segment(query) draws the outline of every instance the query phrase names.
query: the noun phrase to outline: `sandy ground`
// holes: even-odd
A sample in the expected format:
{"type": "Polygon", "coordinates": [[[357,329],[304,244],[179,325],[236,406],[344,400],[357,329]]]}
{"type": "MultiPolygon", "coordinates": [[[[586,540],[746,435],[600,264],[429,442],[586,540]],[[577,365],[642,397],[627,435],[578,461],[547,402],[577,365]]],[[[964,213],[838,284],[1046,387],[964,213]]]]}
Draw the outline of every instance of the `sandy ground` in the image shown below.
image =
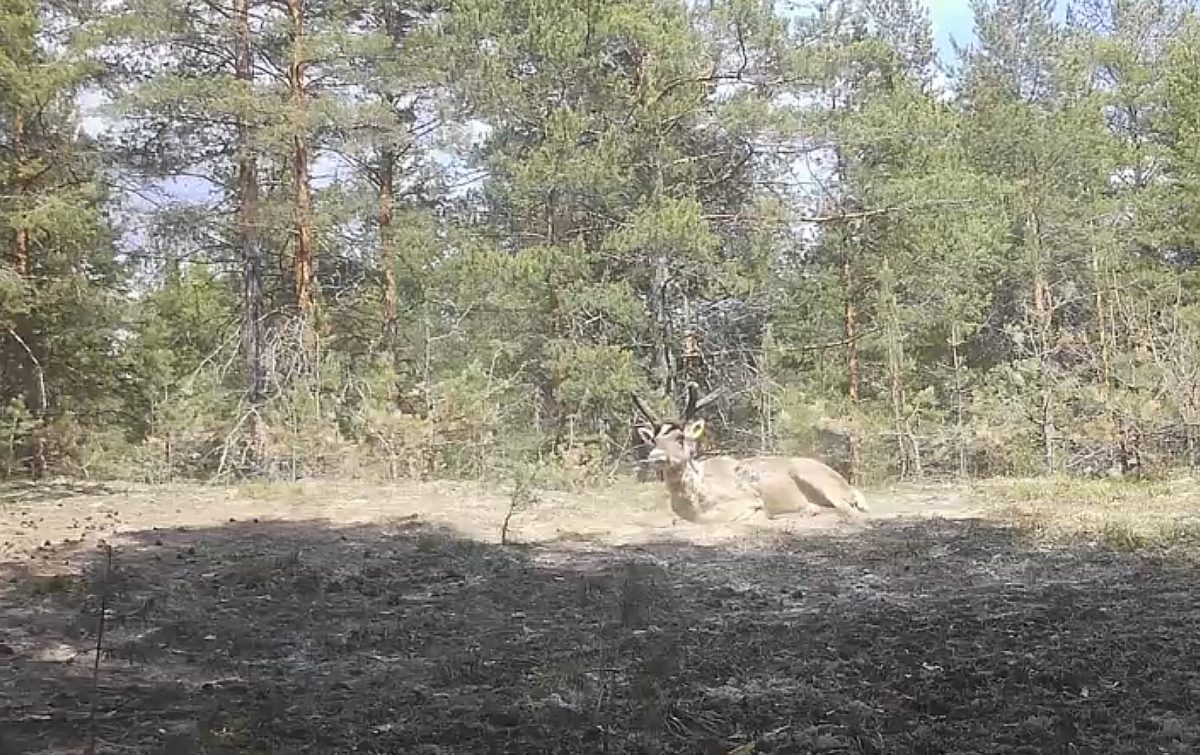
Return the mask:
{"type": "Polygon", "coordinates": [[[247,488],[19,486],[0,489],[0,753],[721,753],[1191,753],[1200,747],[1200,611],[1193,567],[1094,546],[1047,548],[969,507],[955,488],[900,488],[869,493],[873,516],[851,524],[832,514],[731,527],[672,525],[661,487],[651,482],[571,494],[545,494],[512,515],[509,546],[498,541],[509,506],[509,491],[446,483],[384,486],[316,483],[247,488]]]}
{"type": "MultiPolygon", "coordinates": [[[[320,482],[237,487],[107,485],[62,483],[42,485],[16,484],[0,489],[0,561],[27,559],[52,564],[61,554],[103,542],[117,546],[129,541],[122,533],[159,529],[178,531],[241,522],[327,522],[332,525],[361,525],[394,521],[423,522],[484,542],[497,542],[512,501],[508,492],[471,483],[442,482],[384,485],[320,482]]],[[[577,540],[622,545],[669,540],[699,544],[726,542],[758,531],[798,533],[856,528],[832,511],[813,517],[783,517],[737,525],[673,523],[661,485],[626,481],[611,487],[575,493],[540,492],[536,501],[518,507],[510,519],[508,539],[513,542],[546,543],[577,540]]],[[[869,522],[911,517],[963,518],[977,513],[954,487],[905,487],[871,492],[869,522]]]]}

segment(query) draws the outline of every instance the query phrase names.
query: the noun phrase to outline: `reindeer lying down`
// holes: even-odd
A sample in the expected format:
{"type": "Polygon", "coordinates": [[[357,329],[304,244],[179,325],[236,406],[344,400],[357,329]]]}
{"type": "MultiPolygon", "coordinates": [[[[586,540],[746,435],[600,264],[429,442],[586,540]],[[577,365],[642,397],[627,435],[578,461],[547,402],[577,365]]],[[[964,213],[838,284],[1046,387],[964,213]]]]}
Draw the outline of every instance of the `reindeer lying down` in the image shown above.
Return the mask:
{"type": "Polygon", "coordinates": [[[682,421],[659,421],[634,394],[634,404],[647,421],[637,426],[640,437],[651,449],[644,463],[662,469],[673,511],[679,518],[696,523],[731,522],[749,519],[761,512],[768,518],[795,513],[812,515],[831,508],[853,517],[868,511],[864,496],[837,471],[815,459],[799,457],[761,456],[738,460],[730,456],[700,457],[700,444],[705,428],[704,419],[695,417],[699,410],[716,398],[719,390],[697,401],[697,386],[693,383],[688,385],[688,399],[682,421]]]}

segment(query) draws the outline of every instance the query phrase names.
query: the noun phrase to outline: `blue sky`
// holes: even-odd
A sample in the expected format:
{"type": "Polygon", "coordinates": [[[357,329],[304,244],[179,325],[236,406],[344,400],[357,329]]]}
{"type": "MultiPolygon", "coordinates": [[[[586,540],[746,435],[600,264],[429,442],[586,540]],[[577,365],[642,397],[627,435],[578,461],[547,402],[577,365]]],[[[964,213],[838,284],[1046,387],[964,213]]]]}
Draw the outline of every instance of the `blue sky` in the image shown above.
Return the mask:
{"type": "MultiPolygon", "coordinates": [[[[923,0],[929,9],[939,55],[944,62],[953,62],[955,56],[951,39],[962,45],[973,41],[974,31],[973,15],[968,0],[923,0]]],[[[1061,21],[1065,16],[1067,3],[1060,0],[1054,2],[1056,17],[1061,21]]]]}
{"type": "Polygon", "coordinates": [[[967,43],[973,37],[973,17],[968,0],[924,0],[929,9],[939,55],[946,62],[953,60],[954,54],[951,42],[952,37],[960,45],[967,43]]]}

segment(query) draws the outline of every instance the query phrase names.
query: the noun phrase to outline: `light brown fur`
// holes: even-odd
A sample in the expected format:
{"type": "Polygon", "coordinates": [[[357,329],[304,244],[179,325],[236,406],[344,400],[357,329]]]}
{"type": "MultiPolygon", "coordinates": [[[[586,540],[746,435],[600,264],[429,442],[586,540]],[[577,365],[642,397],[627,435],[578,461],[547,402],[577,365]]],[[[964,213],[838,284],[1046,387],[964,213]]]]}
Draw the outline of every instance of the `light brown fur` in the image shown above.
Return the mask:
{"type": "Polygon", "coordinates": [[[678,518],[697,523],[742,521],[761,513],[768,518],[790,514],[814,515],[824,509],[834,509],[846,516],[857,517],[868,510],[863,495],[834,469],[815,459],[799,457],[765,456],[739,460],[728,456],[698,458],[699,442],[704,430],[703,419],[693,421],[683,427],[670,423],[662,424],[652,435],[648,427],[640,429],[643,439],[652,447],[647,461],[663,469],[672,509],[678,518]]]}

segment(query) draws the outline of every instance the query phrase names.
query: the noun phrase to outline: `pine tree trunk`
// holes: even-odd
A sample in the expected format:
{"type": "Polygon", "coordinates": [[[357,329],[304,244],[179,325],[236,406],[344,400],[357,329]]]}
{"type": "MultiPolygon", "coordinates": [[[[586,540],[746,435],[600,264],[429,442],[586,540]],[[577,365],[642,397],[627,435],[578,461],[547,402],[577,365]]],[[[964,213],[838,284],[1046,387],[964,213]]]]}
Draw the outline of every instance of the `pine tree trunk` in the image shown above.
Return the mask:
{"type": "Polygon", "coordinates": [[[1045,263],[1042,245],[1040,218],[1035,210],[1030,216],[1033,278],[1032,287],[1033,314],[1041,382],[1040,431],[1045,472],[1052,475],[1056,470],[1055,420],[1051,371],[1052,307],[1049,283],[1044,272],[1045,263]]]}
{"type": "Polygon", "coordinates": [[[1110,388],[1111,374],[1110,331],[1108,325],[1104,291],[1106,280],[1099,251],[1093,247],[1092,264],[1095,284],[1095,300],[1097,333],[1099,344],[1101,368],[1100,383],[1100,394],[1105,404],[1105,409],[1112,427],[1109,440],[1109,457],[1110,467],[1116,464],[1119,454],[1120,439],[1117,430],[1119,418],[1113,402],[1110,388]]]}
{"type": "Polygon", "coordinates": [[[395,325],[397,306],[397,287],[394,266],[394,249],[395,173],[396,156],[394,150],[389,147],[382,150],[379,157],[379,191],[378,196],[379,256],[378,261],[382,275],[382,313],[384,324],[385,337],[388,347],[394,349],[395,325]]]}
{"type": "MultiPolygon", "coordinates": [[[[667,299],[667,288],[672,277],[667,250],[655,248],[650,250],[654,255],[649,297],[654,323],[654,347],[653,376],[664,396],[669,398],[673,395],[676,378],[672,346],[672,325],[670,309],[667,299]]],[[[651,102],[655,96],[652,69],[642,51],[635,51],[632,84],[637,101],[644,104],[651,102]]],[[[665,178],[661,157],[662,140],[659,134],[650,158],[650,170],[646,201],[653,208],[665,194],[665,178]]]]}
{"type": "Polygon", "coordinates": [[[966,478],[968,469],[964,417],[964,402],[962,378],[962,360],[960,348],[963,344],[959,324],[956,319],[952,324],[952,329],[950,342],[952,353],[953,368],[954,372],[956,439],[958,467],[958,474],[960,478],[966,478]]]}
{"type": "MultiPolygon", "coordinates": [[[[251,431],[252,461],[256,466],[260,464],[265,432],[261,419],[266,394],[264,359],[265,333],[261,249],[259,243],[258,220],[259,190],[256,159],[251,145],[252,127],[244,115],[238,123],[238,151],[236,171],[236,242],[242,270],[243,322],[243,339],[247,365],[247,394],[252,413],[251,431]]],[[[253,64],[249,18],[251,0],[236,0],[234,6],[235,28],[234,44],[236,77],[249,91],[253,83],[253,64]]]]}
{"type": "Polygon", "coordinates": [[[666,298],[670,277],[670,272],[666,255],[661,253],[656,257],[651,291],[656,333],[654,373],[659,381],[662,393],[668,397],[673,395],[674,384],[671,354],[670,331],[670,314],[668,310],[666,298]]]}
{"type": "MultiPolygon", "coordinates": [[[[842,264],[842,281],[844,300],[844,338],[846,346],[846,372],[848,396],[853,417],[849,435],[849,465],[846,476],[849,482],[857,485],[861,472],[861,445],[858,425],[860,413],[860,364],[858,346],[858,306],[857,302],[858,286],[853,260],[853,249],[843,237],[842,264]]],[[[836,176],[840,187],[846,180],[846,161],[839,146],[835,151],[836,176]]],[[[830,108],[834,111],[839,109],[838,94],[831,93],[830,108]]]]}
{"type": "Polygon", "coordinates": [[[1042,382],[1041,430],[1045,469],[1048,474],[1053,474],[1056,467],[1055,428],[1055,419],[1051,385],[1048,367],[1048,359],[1042,358],[1042,382]]]}
{"type": "MultiPolygon", "coordinates": [[[[43,368],[34,350],[34,327],[28,312],[15,315],[11,337],[19,343],[18,365],[28,364],[28,368],[18,367],[18,374],[24,384],[25,404],[38,422],[28,440],[31,477],[35,480],[41,479],[47,468],[45,438],[45,425],[48,403],[43,368]]],[[[20,210],[24,209],[22,202],[28,190],[25,180],[20,177],[24,169],[27,156],[26,129],[24,115],[19,108],[12,117],[11,136],[13,153],[18,179],[14,188],[20,210]]],[[[19,227],[14,230],[12,241],[12,260],[14,272],[22,279],[28,279],[32,272],[30,253],[30,234],[27,228],[19,227]]]]}
{"type": "Polygon", "coordinates": [[[1050,316],[1048,297],[1048,284],[1040,274],[1035,277],[1034,286],[1034,309],[1039,331],[1038,347],[1040,352],[1041,378],[1042,383],[1040,431],[1043,448],[1045,469],[1048,474],[1053,474],[1056,468],[1055,421],[1051,376],[1050,351],[1050,316]]]}
{"type": "Polygon", "coordinates": [[[910,448],[909,435],[905,420],[905,406],[906,402],[902,372],[903,356],[899,328],[894,308],[894,300],[889,303],[889,325],[887,329],[888,341],[888,369],[894,429],[896,437],[901,479],[907,479],[913,475],[917,466],[910,448]]]}
{"type": "MultiPolygon", "coordinates": [[[[860,400],[859,356],[857,347],[858,329],[858,310],[856,300],[856,280],[851,251],[847,248],[843,253],[842,281],[845,301],[844,318],[844,331],[846,346],[846,363],[848,387],[848,394],[852,410],[857,418],[860,400]]],[[[850,434],[850,463],[847,477],[852,484],[857,482],[861,467],[861,448],[857,428],[852,428],[850,434]]]]}
{"type": "MultiPolygon", "coordinates": [[[[30,270],[29,245],[29,231],[22,227],[16,229],[14,234],[12,254],[14,271],[22,278],[28,277],[30,270]]],[[[18,110],[12,118],[12,145],[18,176],[23,168],[26,155],[24,115],[18,110]]],[[[23,182],[19,181],[16,187],[16,193],[20,198],[24,193],[23,182]]]]}
{"type": "MultiPolygon", "coordinates": [[[[664,396],[672,397],[675,386],[675,374],[672,347],[672,322],[667,297],[667,289],[671,279],[671,273],[668,256],[664,250],[656,249],[651,290],[652,305],[654,314],[656,336],[655,373],[664,396]]],[[[651,204],[657,203],[664,191],[664,177],[661,165],[656,154],[654,161],[651,191],[651,204]]]]}
{"type": "Polygon", "coordinates": [[[13,262],[14,272],[20,277],[25,278],[29,276],[30,270],[29,243],[29,233],[27,229],[23,228],[18,228],[14,233],[13,256],[13,262]]]}
{"type": "Polygon", "coordinates": [[[295,239],[294,269],[296,302],[301,318],[310,324],[315,308],[315,275],[314,242],[310,177],[310,154],[304,116],[306,109],[306,64],[303,54],[303,43],[305,35],[305,9],[303,0],[286,0],[292,28],[292,55],[287,74],[289,93],[296,130],[292,138],[291,167],[290,171],[295,239]]]}

